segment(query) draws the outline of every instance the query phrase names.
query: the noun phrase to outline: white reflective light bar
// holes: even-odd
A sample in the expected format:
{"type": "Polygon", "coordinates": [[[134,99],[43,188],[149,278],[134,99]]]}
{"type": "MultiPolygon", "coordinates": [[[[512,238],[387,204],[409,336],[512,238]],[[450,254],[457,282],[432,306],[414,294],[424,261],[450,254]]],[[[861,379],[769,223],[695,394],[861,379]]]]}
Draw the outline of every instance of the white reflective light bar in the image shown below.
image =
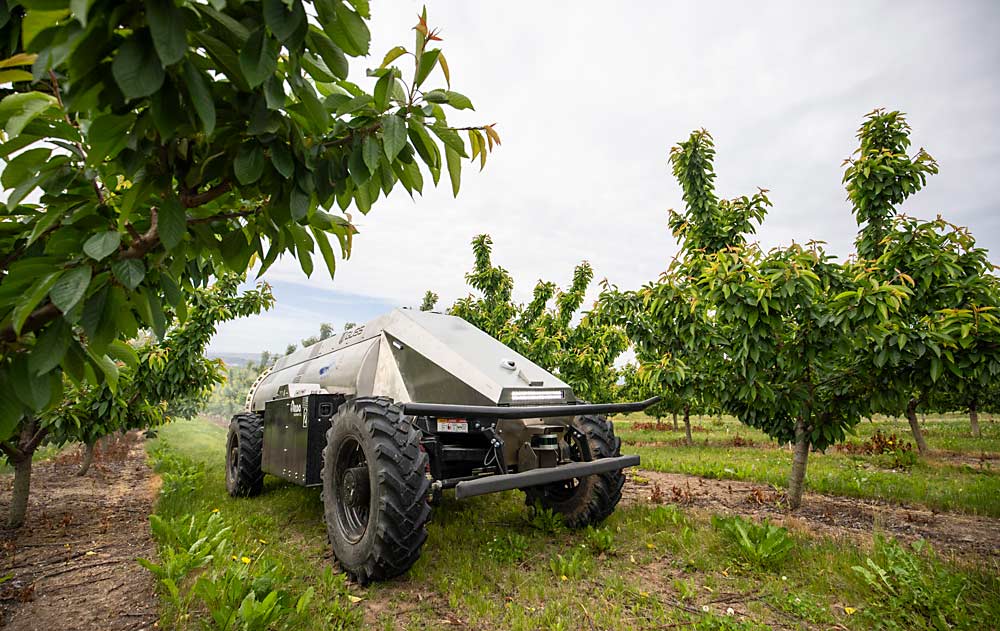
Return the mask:
{"type": "Polygon", "coordinates": [[[516,390],[511,393],[511,400],[516,402],[527,401],[534,401],[560,399],[564,399],[564,393],[560,390],[516,390]]]}

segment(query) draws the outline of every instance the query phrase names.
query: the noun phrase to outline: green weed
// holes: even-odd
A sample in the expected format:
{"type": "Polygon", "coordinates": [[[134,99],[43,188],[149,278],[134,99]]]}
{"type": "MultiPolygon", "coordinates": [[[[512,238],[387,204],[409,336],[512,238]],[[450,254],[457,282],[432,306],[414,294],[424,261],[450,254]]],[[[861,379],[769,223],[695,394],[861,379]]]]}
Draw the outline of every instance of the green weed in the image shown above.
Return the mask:
{"type": "Polygon", "coordinates": [[[748,564],[757,567],[770,568],[779,565],[788,555],[794,547],[794,543],[785,528],[774,526],[766,520],[759,524],[747,520],[737,515],[726,517],[715,515],[712,519],[712,526],[723,534],[735,548],[738,557],[748,564]]]}
{"type": "Polygon", "coordinates": [[[972,587],[970,577],[955,572],[940,563],[933,551],[922,539],[906,547],[897,541],[876,536],[873,555],[865,559],[865,565],[853,567],[876,596],[864,614],[866,618],[886,629],[966,629],[981,628],[980,603],[971,602],[966,595],[972,587]]]}
{"type": "Polygon", "coordinates": [[[536,529],[548,534],[556,534],[565,531],[566,528],[563,516],[536,503],[529,512],[528,521],[529,525],[536,529]]]}
{"type": "Polygon", "coordinates": [[[487,554],[494,560],[498,562],[507,564],[520,562],[525,559],[529,545],[529,540],[524,536],[517,533],[512,532],[495,536],[487,543],[486,550],[487,554]]]}
{"type": "Polygon", "coordinates": [[[589,525],[584,532],[587,547],[594,551],[597,554],[611,554],[615,551],[614,534],[609,528],[595,528],[589,525]]]}
{"type": "Polygon", "coordinates": [[[550,568],[555,576],[560,580],[575,579],[581,577],[585,572],[588,566],[587,558],[579,548],[566,555],[557,554],[550,559],[550,568]]]}

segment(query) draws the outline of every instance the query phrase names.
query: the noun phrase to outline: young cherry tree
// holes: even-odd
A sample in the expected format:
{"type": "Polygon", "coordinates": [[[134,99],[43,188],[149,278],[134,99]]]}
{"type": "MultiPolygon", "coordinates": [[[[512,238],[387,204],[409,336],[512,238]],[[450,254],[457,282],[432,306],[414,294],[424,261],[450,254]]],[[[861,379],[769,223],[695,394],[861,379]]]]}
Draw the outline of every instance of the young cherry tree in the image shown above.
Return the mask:
{"type": "Polygon", "coordinates": [[[782,443],[794,443],[794,457],[788,485],[789,504],[795,509],[801,502],[809,451],[824,448],[844,438],[845,432],[870,412],[867,385],[852,360],[865,331],[883,326],[907,294],[897,282],[884,282],[860,265],[841,265],[825,254],[818,243],[805,247],[795,244],[765,253],[744,241],[754,219],[760,221],[769,203],[764,193],[723,204],[714,197],[711,151],[694,151],[708,134],[700,132],[674,150],[672,158],[688,207],[686,215],[673,214],[671,222],[682,240],[682,257],[672,263],[659,279],[632,293],[605,288],[606,314],[626,329],[634,345],[644,380],[734,415],[782,443]]]}
{"type": "Polygon", "coordinates": [[[470,295],[457,301],[449,311],[476,326],[546,369],[552,371],[572,387],[577,396],[585,400],[610,401],[615,399],[618,387],[614,362],[627,347],[628,341],[621,329],[608,325],[589,312],[585,313],[575,322],[593,277],[592,267],[586,261],[576,267],[571,286],[566,290],[559,290],[554,283],[541,281],[536,284],[532,300],[525,306],[512,301],[513,279],[507,270],[491,263],[492,241],[488,235],[479,235],[473,241],[475,260],[473,271],[466,275],[468,283],[481,293],[479,297],[470,295]]]}
{"type": "MultiPolygon", "coordinates": [[[[727,199],[721,198],[716,194],[714,165],[715,147],[713,137],[705,130],[698,130],[670,150],[672,172],[681,187],[685,208],[683,212],[669,211],[669,224],[681,247],[680,255],[658,281],[637,292],[623,292],[607,284],[599,300],[601,316],[625,328],[634,346],[639,364],[635,377],[647,381],[647,392],[668,393],[683,414],[687,444],[692,444],[690,417],[692,409],[708,412],[719,408],[717,395],[725,386],[725,373],[719,369],[717,356],[694,350],[675,334],[677,322],[665,320],[654,314],[656,305],[672,301],[689,294],[690,284],[700,271],[705,255],[744,246],[747,236],[755,232],[755,224],[763,220],[770,203],[763,188],[753,195],[727,199]]],[[[686,318],[684,335],[690,338],[703,338],[711,332],[701,329],[707,322],[696,318],[686,318]]]]}
{"type": "Polygon", "coordinates": [[[432,311],[435,307],[439,299],[438,294],[429,290],[427,290],[424,295],[419,310],[422,311],[432,311]]]}
{"type": "Polygon", "coordinates": [[[463,156],[482,163],[499,138],[491,126],[451,127],[444,109],[471,110],[469,98],[451,89],[451,71],[424,14],[418,17],[414,47],[393,47],[363,86],[349,79],[347,58],[369,55],[368,2],[338,0],[284,0],[176,4],[168,0],[12,0],[0,17],[0,125],[6,212],[0,216],[0,395],[0,444],[30,456],[49,432],[38,416],[63,401],[64,376],[76,386],[117,388],[116,353],[143,328],[162,338],[173,318],[187,312],[186,294],[227,272],[243,273],[255,259],[264,273],[282,253],[294,255],[308,276],[318,255],[332,275],[338,250],[347,257],[355,232],[348,209],[364,213],[399,185],[411,194],[422,191],[425,172],[436,185],[445,171],[457,194],[463,156]]]}
{"type": "Polygon", "coordinates": [[[147,339],[143,343],[122,349],[117,387],[113,390],[105,383],[97,387],[69,384],[62,404],[40,416],[41,422],[50,426],[49,442],[82,442],[85,446],[84,458],[79,475],[85,475],[92,459],[95,442],[109,434],[155,426],[172,417],[189,416],[196,412],[213,387],[225,379],[220,360],[206,359],[205,350],[220,323],[260,313],[274,304],[269,286],[263,284],[254,289],[239,293],[237,288],[241,280],[237,275],[227,275],[207,289],[195,290],[189,299],[191,305],[186,319],[170,328],[162,341],[147,339]]]}
{"type": "Polygon", "coordinates": [[[871,352],[860,355],[870,364],[867,371],[877,385],[872,389],[880,411],[894,416],[904,411],[920,453],[926,453],[928,448],[917,419],[917,408],[935,397],[964,394],[973,424],[978,396],[1000,374],[998,350],[989,325],[1000,302],[999,284],[985,250],[978,247],[969,231],[942,220],[920,221],[898,215],[898,206],[925,185],[927,176],[938,172],[938,164],[922,149],[909,156],[911,130],[902,112],[877,109],[867,115],[857,134],[861,145],[847,163],[844,180],[854,213],[861,228],[857,240],[858,255],[884,280],[899,276],[911,284],[912,298],[866,346],[871,352]]]}

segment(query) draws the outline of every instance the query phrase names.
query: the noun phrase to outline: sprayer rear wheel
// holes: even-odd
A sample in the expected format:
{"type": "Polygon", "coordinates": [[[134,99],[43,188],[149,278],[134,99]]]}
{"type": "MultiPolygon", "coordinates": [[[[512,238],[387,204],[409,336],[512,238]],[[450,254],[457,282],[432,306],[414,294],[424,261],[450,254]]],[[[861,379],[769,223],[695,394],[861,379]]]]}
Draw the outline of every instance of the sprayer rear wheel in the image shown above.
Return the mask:
{"type": "Polygon", "coordinates": [[[263,420],[259,414],[251,413],[244,413],[233,416],[229,428],[226,446],[226,487],[230,495],[246,497],[257,495],[263,490],[263,472],[261,466],[263,443],[263,420]]]}

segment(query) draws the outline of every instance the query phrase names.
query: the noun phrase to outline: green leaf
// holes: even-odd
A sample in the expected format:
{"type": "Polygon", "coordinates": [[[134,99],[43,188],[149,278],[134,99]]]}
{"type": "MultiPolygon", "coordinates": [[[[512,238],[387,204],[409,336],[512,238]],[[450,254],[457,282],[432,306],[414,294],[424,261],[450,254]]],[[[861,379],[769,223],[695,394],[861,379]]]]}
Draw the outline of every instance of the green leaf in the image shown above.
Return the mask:
{"type": "Polygon", "coordinates": [[[94,259],[99,261],[105,258],[113,252],[119,247],[121,240],[121,234],[115,231],[104,231],[93,235],[84,243],[83,250],[87,255],[94,259]]]}
{"type": "Polygon", "coordinates": [[[298,77],[290,80],[290,84],[295,95],[305,107],[309,120],[312,124],[315,131],[321,133],[327,130],[330,123],[330,114],[319,99],[310,83],[298,77]]]}
{"type": "Polygon", "coordinates": [[[160,89],[164,82],[165,74],[155,49],[144,30],[132,34],[119,48],[112,65],[112,73],[117,84],[127,100],[148,96],[160,89]]]}
{"type": "Polygon", "coordinates": [[[89,10],[95,0],[70,0],[69,4],[71,12],[83,27],[87,27],[88,16],[89,10]]]}
{"type": "Polygon", "coordinates": [[[36,375],[46,373],[59,365],[65,355],[70,343],[72,332],[70,327],[63,318],[59,318],[54,322],[46,327],[37,338],[36,342],[28,359],[28,367],[31,374],[36,375]]]}
{"type": "Polygon", "coordinates": [[[23,70],[12,69],[10,70],[4,70],[0,71],[0,84],[20,82],[29,81],[33,81],[34,77],[31,73],[23,70]]]}
{"type": "Polygon", "coordinates": [[[364,162],[370,174],[375,173],[381,161],[382,150],[376,137],[372,135],[369,135],[364,138],[362,149],[364,162]]]}
{"type": "Polygon", "coordinates": [[[4,124],[4,130],[8,137],[8,141],[18,136],[28,123],[50,107],[57,104],[56,98],[39,92],[12,93],[0,101],[0,119],[4,124]]]}
{"type": "Polygon", "coordinates": [[[416,79],[416,85],[419,87],[426,79],[436,64],[440,53],[439,48],[424,52],[421,56],[416,79]]]}
{"type": "Polygon", "coordinates": [[[444,92],[447,97],[447,102],[453,107],[458,110],[467,109],[475,110],[470,99],[464,95],[454,91],[446,90],[444,92]]]}
{"type": "Polygon", "coordinates": [[[14,308],[11,314],[11,325],[15,333],[20,334],[22,328],[26,320],[31,314],[40,302],[43,300],[63,272],[59,271],[48,275],[39,283],[34,284],[25,296],[24,295],[14,308]]]}
{"type": "Polygon", "coordinates": [[[301,220],[308,215],[310,204],[310,198],[309,194],[303,192],[297,187],[293,187],[290,193],[289,200],[289,205],[292,218],[297,221],[301,220]]]}
{"type": "Polygon", "coordinates": [[[89,265],[81,265],[63,274],[50,290],[50,298],[52,302],[61,312],[66,313],[76,306],[85,294],[91,280],[92,270],[89,265]]]}
{"type": "Polygon", "coordinates": [[[262,175],[265,164],[265,160],[262,148],[258,143],[244,143],[240,148],[233,164],[234,171],[238,181],[243,185],[247,185],[257,181],[262,175]]]}
{"type": "Polygon", "coordinates": [[[294,163],[292,154],[285,142],[277,141],[269,146],[271,157],[271,163],[282,177],[286,179],[291,178],[294,173],[294,163]]]}
{"type": "Polygon", "coordinates": [[[27,360],[22,358],[13,363],[9,372],[10,381],[17,398],[31,410],[40,411],[48,405],[53,397],[53,378],[54,376],[57,388],[61,381],[58,373],[50,376],[39,378],[31,374],[27,360]]]}
{"type": "Polygon", "coordinates": [[[310,26],[309,32],[307,36],[307,43],[310,49],[319,55],[325,63],[328,69],[339,79],[347,79],[349,68],[348,62],[344,53],[339,47],[337,47],[329,37],[315,26],[310,26]]]}
{"type": "Polygon", "coordinates": [[[310,228],[329,272],[331,279],[334,278],[336,266],[336,259],[333,251],[326,234],[314,226],[310,228]]]}
{"type": "Polygon", "coordinates": [[[460,188],[461,166],[461,156],[453,149],[449,146],[445,146],[445,153],[447,166],[454,196],[457,197],[460,188]]]}
{"type": "Polygon", "coordinates": [[[458,153],[461,157],[467,157],[465,150],[463,141],[460,134],[455,129],[439,124],[435,124],[431,127],[431,131],[440,138],[445,145],[458,153]]]}
{"type": "Polygon", "coordinates": [[[175,5],[173,0],[146,0],[145,5],[148,22],[152,36],[154,47],[164,68],[174,64],[181,60],[187,52],[186,32],[183,11],[175,5]]]}
{"type": "Polygon", "coordinates": [[[111,265],[113,272],[122,284],[130,290],[135,290],[142,281],[146,273],[145,266],[141,260],[135,259],[122,259],[113,261],[111,265]]]}
{"type": "Polygon", "coordinates": [[[201,121],[207,136],[212,136],[216,122],[216,113],[214,100],[206,79],[192,62],[189,60],[185,63],[183,76],[188,92],[188,97],[201,121]]]}
{"type": "Polygon", "coordinates": [[[115,362],[107,355],[97,355],[93,353],[88,349],[88,354],[93,362],[101,371],[105,377],[105,381],[112,393],[116,392],[119,378],[119,371],[115,362]]]}
{"type": "Polygon", "coordinates": [[[65,4],[61,3],[63,6],[55,5],[59,8],[35,6],[30,8],[25,14],[21,24],[21,38],[23,46],[27,48],[39,33],[48,28],[55,25],[61,20],[69,15],[69,11],[65,8],[65,4]]]}
{"type": "Polygon", "coordinates": [[[120,340],[115,340],[108,346],[108,354],[114,359],[120,361],[131,368],[135,368],[138,364],[138,356],[134,349],[127,343],[120,340]]]}
{"type": "Polygon", "coordinates": [[[379,68],[385,68],[399,57],[407,53],[407,50],[402,46],[395,46],[386,54],[379,68]]]}
{"type": "Polygon", "coordinates": [[[406,144],[406,131],[404,122],[399,116],[393,115],[383,116],[381,120],[383,135],[383,145],[386,156],[390,162],[394,161],[399,153],[406,144]]]}
{"type": "Polygon", "coordinates": [[[158,229],[161,242],[168,251],[174,249],[184,238],[187,232],[186,213],[179,200],[173,196],[169,196],[162,201],[159,207],[158,218],[158,229]]]}
{"type": "Polygon", "coordinates": [[[306,15],[301,0],[293,0],[289,3],[282,0],[263,0],[262,6],[264,19],[267,26],[280,42],[287,43],[297,31],[305,25],[306,15]]]}
{"type": "Polygon", "coordinates": [[[390,89],[395,80],[395,71],[390,71],[383,75],[376,83],[373,94],[374,98],[374,103],[377,109],[384,110],[389,106],[389,102],[391,90],[390,89]]]}
{"type": "Polygon", "coordinates": [[[336,20],[327,27],[326,33],[335,44],[348,55],[357,57],[367,55],[369,51],[370,33],[362,17],[338,0],[333,0],[336,20]]]}
{"type": "Polygon", "coordinates": [[[302,66],[317,82],[328,83],[333,83],[337,81],[337,78],[321,59],[308,53],[303,53],[300,58],[302,66]]]}
{"type": "Polygon", "coordinates": [[[87,131],[87,140],[90,146],[87,161],[89,165],[97,165],[108,159],[113,159],[126,147],[129,141],[129,132],[135,120],[135,114],[120,116],[110,114],[106,114],[94,120],[87,131]]]}
{"type": "Polygon", "coordinates": [[[279,46],[277,42],[268,36],[263,28],[259,28],[251,34],[239,55],[239,62],[240,68],[250,87],[254,88],[258,86],[271,76],[277,68],[278,52],[279,46]]]}
{"type": "Polygon", "coordinates": [[[23,152],[8,161],[0,178],[0,184],[6,189],[16,188],[25,181],[38,174],[42,167],[48,160],[51,154],[51,149],[47,147],[38,147],[23,152]]]}

